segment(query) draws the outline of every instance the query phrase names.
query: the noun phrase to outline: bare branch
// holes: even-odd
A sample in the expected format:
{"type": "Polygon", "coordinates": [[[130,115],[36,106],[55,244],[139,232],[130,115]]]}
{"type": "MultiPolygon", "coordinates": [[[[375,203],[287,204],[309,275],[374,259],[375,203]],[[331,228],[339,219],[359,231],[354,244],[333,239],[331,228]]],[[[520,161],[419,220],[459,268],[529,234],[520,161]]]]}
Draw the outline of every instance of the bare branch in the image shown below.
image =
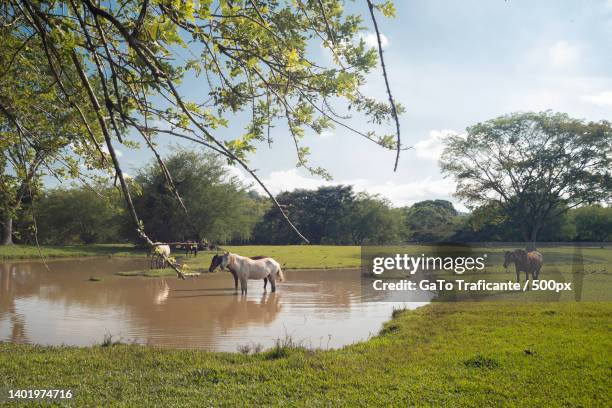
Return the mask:
{"type": "Polygon", "coordinates": [[[371,17],[375,30],[377,38],[378,50],[384,79],[389,101],[396,126],[397,141],[395,165],[394,166],[394,171],[398,171],[397,170],[401,148],[400,126],[396,106],[391,91],[384,59],[381,38],[381,34],[379,30],[377,21],[375,16],[373,4],[371,0],[366,0],[367,2],[371,17]]]}

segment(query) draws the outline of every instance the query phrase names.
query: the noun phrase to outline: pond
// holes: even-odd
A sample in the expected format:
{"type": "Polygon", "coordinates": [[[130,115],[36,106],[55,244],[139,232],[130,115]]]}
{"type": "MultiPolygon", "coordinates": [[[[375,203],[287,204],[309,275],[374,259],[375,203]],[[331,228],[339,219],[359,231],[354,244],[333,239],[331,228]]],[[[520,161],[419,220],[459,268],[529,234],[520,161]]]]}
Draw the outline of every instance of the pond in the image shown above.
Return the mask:
{"type": "Polygon", "coordinates": [[[378,333],[384,322],[390,319],[393,308],[402,307],[414,308],[427,302],[429,294],[422,293],[410,303],[373,301],[361,293],[360,270],[289,270],[285,272],[286,280],[278,285],[277,293],[263,292],[263,281],[249,281],[249,296],[236,295],[233,288],[233,280],[229,272],[219,272],[185,280],[174,278],[123,277],[114,275],[118,272],[146,268],[149,262],[145,259],[125,258],[86,258],[80,259],[47,261],[48,269],[40,262],[21,261],[0,263],[0,341],[49,345],[71,345],[88,346],[101,343],[106,336],[113,335],[113,340],[165,347],[198,348],[214,351],[236,351],[239,346],[260,344],[265,348],[272,346],[276,340],[291,336],[293,340],[307,347],[335,348],[363,340],[378,333]],[[101,280],[90,282],[92,275],[101,280]]]}

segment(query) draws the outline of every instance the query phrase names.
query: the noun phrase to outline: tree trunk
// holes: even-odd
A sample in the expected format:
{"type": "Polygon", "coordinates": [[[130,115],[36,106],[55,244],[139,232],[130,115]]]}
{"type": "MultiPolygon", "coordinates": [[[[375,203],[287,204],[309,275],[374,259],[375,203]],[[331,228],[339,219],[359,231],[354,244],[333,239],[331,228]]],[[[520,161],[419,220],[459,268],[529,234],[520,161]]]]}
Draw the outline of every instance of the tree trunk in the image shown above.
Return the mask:
{"type": "Polygon", "coordinates": [[[13,245],[12,237],[13,231],[13,220],[11,216],[6,216],[4,220],[2,241],[1,245],[13,245]]]}
{"type": "Polygon", "coordinates": [[[530,240],[530,232],[527,227],[523,224],[521,224],[520,227],[521,230],[521,234],[525,243],[527,244],[530,240]]]}
{"type": "Polygon", "coordinates": [[[536,250],[536,245],[537,237],[539,230],[539,224],[538,226],[537,224],[533,226],[530,234],[529,241],[527,244],[527,251],[536,250]]]}

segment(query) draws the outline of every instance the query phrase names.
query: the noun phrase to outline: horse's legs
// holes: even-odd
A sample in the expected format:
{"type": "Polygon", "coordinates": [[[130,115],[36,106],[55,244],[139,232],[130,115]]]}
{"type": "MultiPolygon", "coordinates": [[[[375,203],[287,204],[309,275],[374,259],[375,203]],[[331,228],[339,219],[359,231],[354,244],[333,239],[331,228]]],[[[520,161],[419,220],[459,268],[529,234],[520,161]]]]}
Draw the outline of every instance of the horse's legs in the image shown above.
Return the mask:
{"type": "Polygon", "coordinates": [[[266,278],[264,278],[264,291],[266,290],[268,279],[266,278]]]}
{"type": "Polygon", "coordinates": [[[233,275],[234,281],[235,290],[237,293],[238,287],[238,278],[236,274],[232,272],[232,277],[233,275]]]}
{"type": "Polygon", "coordinates": [[[241,287],[241,294],[247,295],[248,281],[246,278],[242,277],[241,277],[240,281],[241,287]]]}
{"type": "Polygon", "coordinates": [[[538,267],[537,267],[534,273],[535,273],[534,279],[539,280],[539,275],[541,267],[541,265],[538,267]]]}
{"type": "Polygon", "coordinates": [[[516,275],[517,283],[520,283],[520,272],[518,267],[516,267],[516,275]]]}
{"type": "Polygon", "coordinates": [[[273,294],[276,291],[275,278],[273,274],[270,274],[268,278],[270,282],[271,286],[271,290],[273,294]]]}

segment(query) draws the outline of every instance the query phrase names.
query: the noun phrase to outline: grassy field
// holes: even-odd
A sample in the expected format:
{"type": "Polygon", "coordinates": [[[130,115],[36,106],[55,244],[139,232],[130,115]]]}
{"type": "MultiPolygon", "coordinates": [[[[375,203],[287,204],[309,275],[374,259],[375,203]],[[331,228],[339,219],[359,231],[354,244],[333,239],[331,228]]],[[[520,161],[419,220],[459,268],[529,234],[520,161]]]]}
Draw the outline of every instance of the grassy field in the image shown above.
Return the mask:
{"type": "Polygon", "coordinates": [[[31,245],[22,245],[0,246],[0,260],[23,259],[36,259],[40,257],[40,253],[46,258],[61,258],[76,257],[99,256],[142,256],[144,253],[135,249],[131,244],[93,244],[91,245],[46,246],[39,247],[31,245]]]}
{"type": "MultiPolygon", "coordinates": [[[[361,267],[361,246],[330,246],[321,245],[263,246],[228,246],[223,249],[246,256],[265,255],[271,256],[280,262],[284,269],[356,268],[361,267]]],[[[578,253],[574,247],[544,247],[539,250],[544,254],[546,269],[552,268],[564,274],[572,274],[575,270],[574,265],[582,265],[586,273],[599,272],[612,264],[612,249],[594,247],[581,249],[578,253]]],[[[503,247],[482,247],[472,249],[473,256],[481,256],[484,252],[488,255],[486,273],[482,275],[476,274],[470,276],[466,275],[469,279],[477,279],[481,277],[496,280],[514,279],[513,265],[507,271],[502,266],[504,252],[510,248],[503,247]]],[[[212,257],[216,252],[201,251],[197,257],[181,258],[182,253],[176,252],[180,262],[186,264],[186,272],[199,273],[207,273],[212,257]]],[[[412,245],[401,247],[383,247],[384,252],[389,253],[397,252],[401,253],[405,252],[416,255],[424,254],[429,255],[436,251],[437,247],[412,245]]],[[[177,275],[174,270],[168,268],[159,270],[146,269],[118,273],[123,276],[169,277],[177,275]]],[[[454,251],[465,251],[465,248],[444,247],[445,254],[450,254],[454,251]]],[[[397,276],[405,277],[405,273],[397,276]]]]}
{"type": "MultiPolygon", "coordinates": [[[[259,246],[227,246],[223,249],[246,256],[268,255],[274,258],[280,262],[284,269],[310,269],[333,268],[355,268],[361,266],[361,251],[359,246],[307,245],[296,245],[280,246],[263,245],[259,246]]],[[[186,273],[207,273],[212,258],[217,252],[200,251],[197,257],[179,258],[180,262],[186,264],[186,273]]],[[[161,277],[176,276],[176,272],[170,268],[154,270],[149,269],[121,272],[117,274],[123,276],[136,276],[161,277]]],[[[179,257],[184,253],[176,252],[175,256],[179,257]]]]}
{"type": "Polygon", "coordinates": [[[287,342],[274,349],[250,355],[235,353],[211,353],[194,350],[174,350],[132,345],[114,345],[89,348],[51,347],[0,344],[0,389],[31,388],[53,388],[72,389],[76,398],[70,405],[173,406],[379,406],[384,405],[407,406],[599,406],[603,407],[612,405],[610,390],[612,386],[610,338],[612,303],[495,303],[472,302],[437,304],[399,313],[388,323],[376,338],[338,350],[304,350],[287,342]]]}

